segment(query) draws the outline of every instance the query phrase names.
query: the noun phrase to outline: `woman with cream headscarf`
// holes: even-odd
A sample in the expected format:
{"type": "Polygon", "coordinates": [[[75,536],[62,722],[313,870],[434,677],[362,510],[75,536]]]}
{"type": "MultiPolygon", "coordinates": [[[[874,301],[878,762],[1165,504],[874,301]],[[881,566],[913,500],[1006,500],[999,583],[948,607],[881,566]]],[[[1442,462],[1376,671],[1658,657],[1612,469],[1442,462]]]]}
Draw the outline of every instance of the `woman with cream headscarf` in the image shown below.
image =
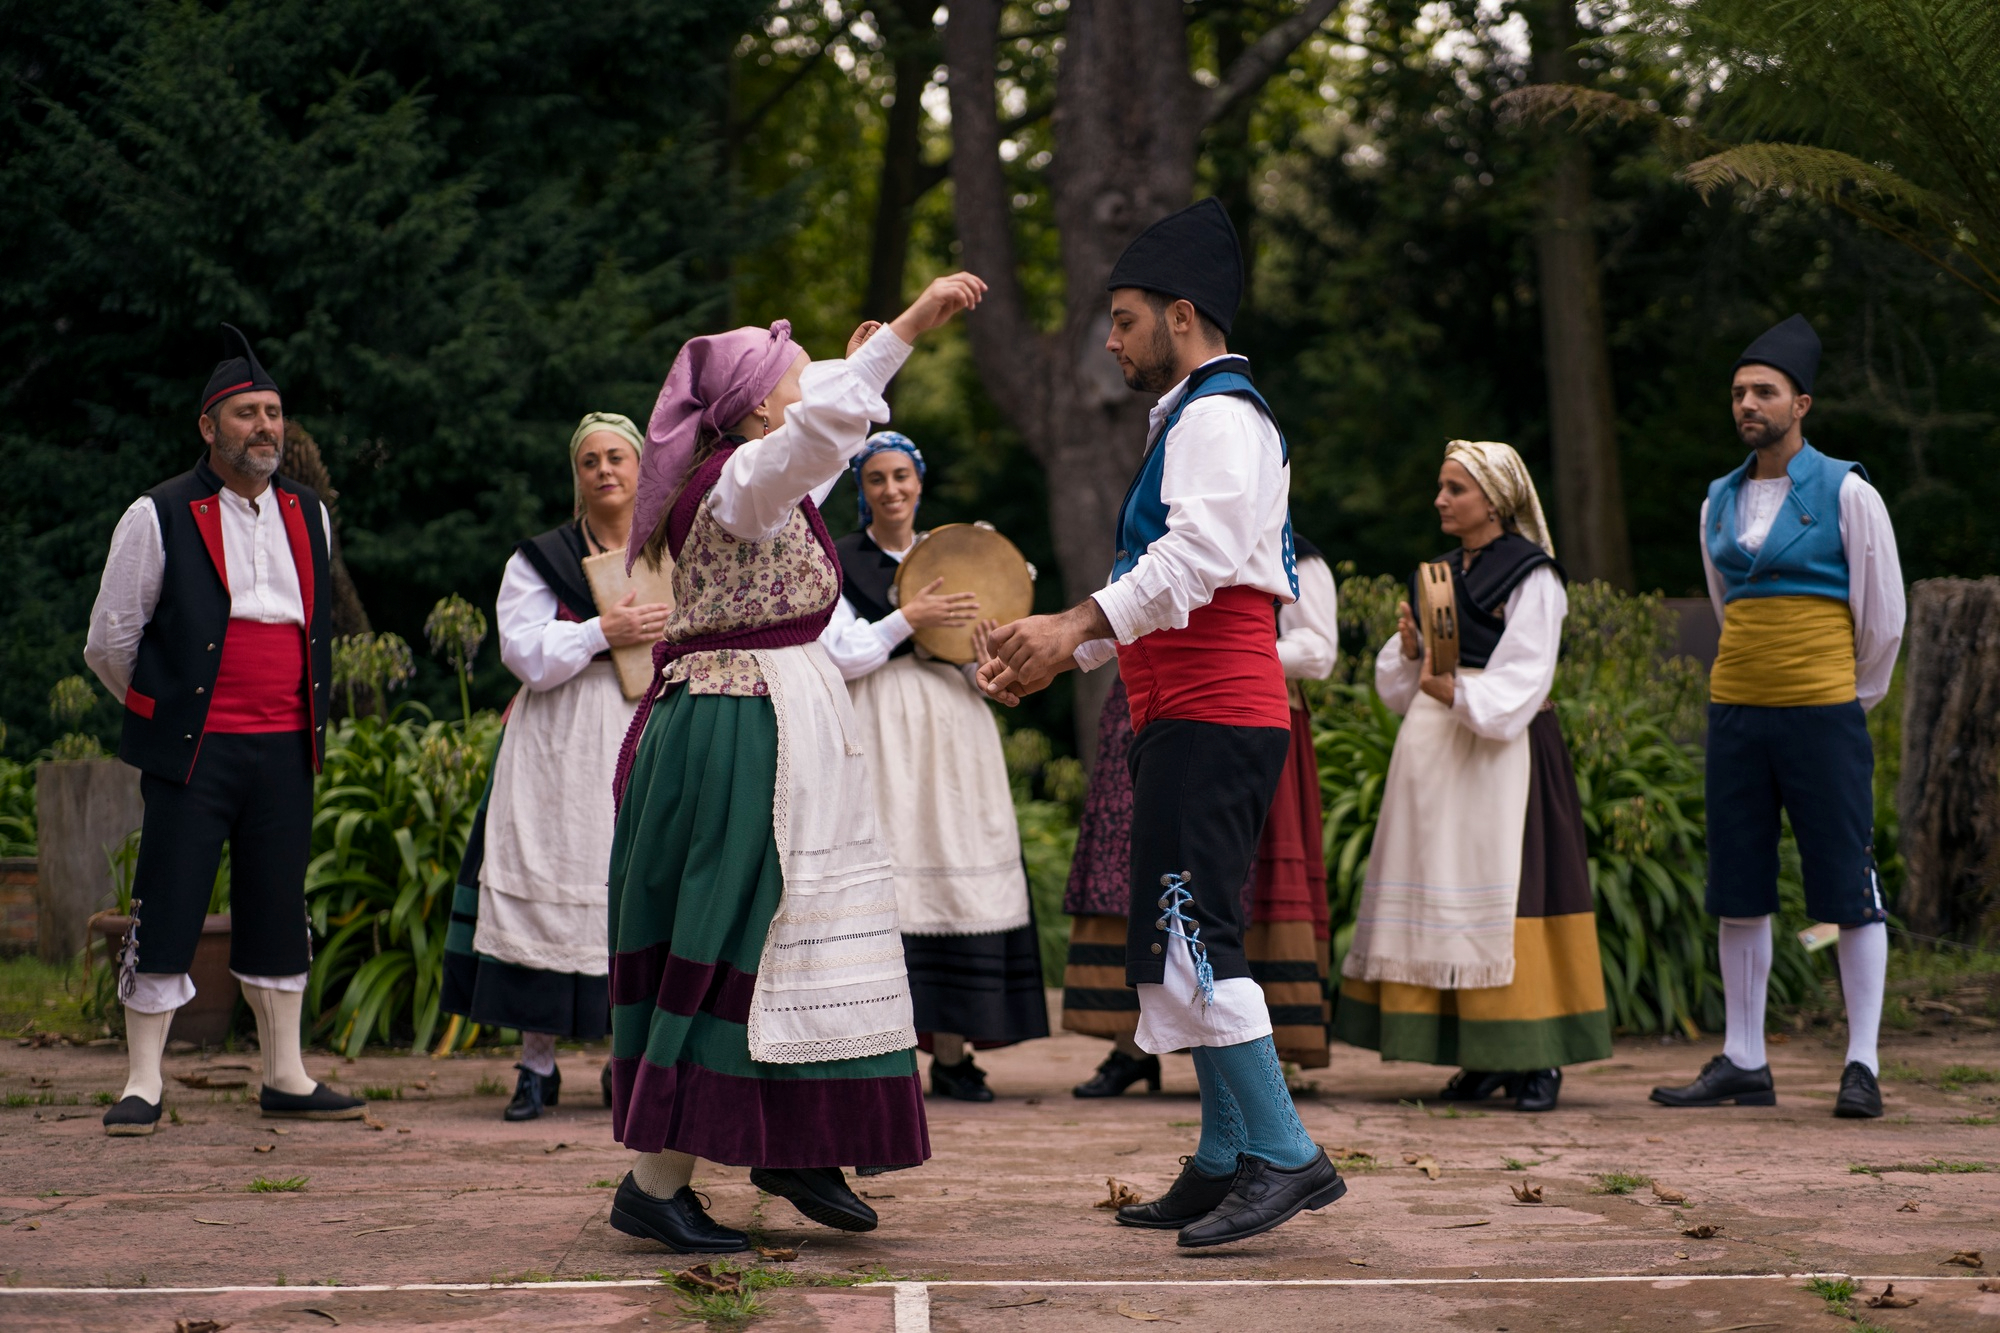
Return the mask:
{"type": "Polygon", "coordinates": [[[583,573],[583,558],[627,546],[645,442],[633,422],[621,414],[592,412],[581,419],[568,445],[575,501],[570,523],[520,543],[506,565],[496,609],[502,663],[523,683],[508,712],[489,787],[462,863],[448,940],[442,1007],[478,1023],[521,1030],[524,1044],[515,1094],[503,1114],[508,1121],[533,1119],[558,1102],[561,1080],[555,1061],[556,1041],[601,1039],[609,1030],[605,885],[612,832],[612,812],[605,788],[634,707],[623,697],[608,650],[659,638],[669,607],[636,604],[636,593],[600,614],[583,573]]]}
{"type": "Polygon", "coordinates": [[[1443,531],[1463,544],[1444,558],[1454,574],[1461,653],[1455,674],[1433,675],[1409,602],[1399,607],[1399,629],[1377,656],[1376,688],[1384,703],[1405,717],[1395,743],[1352,942],[1343,964],[1334,1035],[1390,1059],[1463,1066],[1438,1096],[1445,1101],[1481,1101],[1503,1088],[1524,1112],[1554,1109],[1565,1065],[1610,1056],[1611,1048],[1580,807],[1571,761],[1550,701],[1568,596],[1534,485],[1517,453],[1502,443],[1454,441],[1447,448],[1435,504],[1443,531]]]}
{"type": "Polygon", "coordinates": [[[978,303],[985,285],[966,273],[939,278],[891,325],[858,330],[845,359],[814,363],[791,340],[787,323],[689,340],[676,359],[651,418],[634,532],[647,534],[636,558],[672,561],[675,607],[613,780],[619,806],[609,872],[615,1137],[640,1154],[613,1199],[611,1225],[679,1252],[720,1253],[748,1248],[747,1234],[713,1220],[689,1186],[696,1158],[751,1168],[750,1182],[825,1226],[870,1231],[878,1218],[848,1187],[841,1167],[911,1167],[930,1155],[890,856],[880,836],[864,739],[839,672],[818,641],[840,597],[841,567],[817,506],[889,410],[881,395],[919,335],[978,303]]]}

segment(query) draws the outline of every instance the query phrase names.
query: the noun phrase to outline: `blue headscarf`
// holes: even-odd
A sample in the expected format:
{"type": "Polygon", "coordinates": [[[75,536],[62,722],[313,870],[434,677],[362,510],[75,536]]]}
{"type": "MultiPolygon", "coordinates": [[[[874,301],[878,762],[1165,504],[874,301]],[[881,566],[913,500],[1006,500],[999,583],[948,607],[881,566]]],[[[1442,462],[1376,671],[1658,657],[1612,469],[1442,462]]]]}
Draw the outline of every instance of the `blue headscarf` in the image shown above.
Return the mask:
{"type": "Polygon", "coordinates": [[[879,453],[892,450],[906,453],[914,462],[920,478],[924,477],[926,469],[923,457],[915,443],[903,434],[893,431],[883,431],[872,435],[865,441],[863,450],[851,461],[851,470],[857,493],[860,527],[865,530],[872,522],[872,511],[866,499],[862,479],[862,469],[868,460],[879,453]]]}

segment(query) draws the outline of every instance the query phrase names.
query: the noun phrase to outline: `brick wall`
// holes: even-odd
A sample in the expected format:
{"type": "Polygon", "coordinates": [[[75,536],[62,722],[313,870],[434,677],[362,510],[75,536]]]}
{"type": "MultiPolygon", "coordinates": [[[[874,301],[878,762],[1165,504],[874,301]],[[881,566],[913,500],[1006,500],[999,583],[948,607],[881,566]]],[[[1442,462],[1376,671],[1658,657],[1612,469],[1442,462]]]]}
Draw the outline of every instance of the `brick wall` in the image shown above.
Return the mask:
{"type": "Polygon", "coordinates": [[[37,861],[31,857],[0,859],[0,957],[35,951],[37,936],[37,909],[36,905],[37,861]]]}

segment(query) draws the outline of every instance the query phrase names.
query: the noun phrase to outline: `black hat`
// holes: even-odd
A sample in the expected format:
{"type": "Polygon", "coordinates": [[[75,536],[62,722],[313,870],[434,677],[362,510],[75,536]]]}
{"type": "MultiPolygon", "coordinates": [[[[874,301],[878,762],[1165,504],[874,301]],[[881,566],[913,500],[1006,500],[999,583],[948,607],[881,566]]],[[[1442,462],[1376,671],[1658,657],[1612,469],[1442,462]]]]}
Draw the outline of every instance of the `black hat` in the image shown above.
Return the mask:
{"type": "Polygon", "coordinates": [[[1794,314],[1761,335],[1748,346],[1732,370],[1739,369],[1746,364],[1764,364],[1780,370],[1793,381],[1796,391],[1803,394],[1811,394],[1822,349],[1821,340],[1807,320],[1801,314],[1794,314]]]}
{"type": "Polygon", "coordinates": [[[278,387],[258,361],[245,336],[231,324],[223,323],[222,328],[223,358],[213,370],[202,395],[201,412],[207,414],[221,401],[241,393],[260,391],[279,392],[278,387]]]}
{"type": "Polygon", "coordinates": [[[1131,242],[1114,266],[1106,289],[1139,288],[1187,301],[1225,333],[1229,331],[1244,291],[1243,261],[1237,234],[1224,207],[1212,196],[1154,223],[1131,242]]]}

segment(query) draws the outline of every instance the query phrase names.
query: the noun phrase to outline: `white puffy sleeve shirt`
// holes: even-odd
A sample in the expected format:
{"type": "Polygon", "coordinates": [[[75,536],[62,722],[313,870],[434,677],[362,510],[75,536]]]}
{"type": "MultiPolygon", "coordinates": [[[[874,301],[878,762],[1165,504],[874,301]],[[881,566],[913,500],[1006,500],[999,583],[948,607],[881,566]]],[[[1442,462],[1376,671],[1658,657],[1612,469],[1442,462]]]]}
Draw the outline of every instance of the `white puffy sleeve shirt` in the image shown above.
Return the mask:
{"type": "MultiPolygon", "coordinates": [[[[851,602],[843,595],[835,608],[830,623],[819,638],[844,680],[851,681],[866,676],[886,664],[892,652],[911,636],[913,630],[900,609],[873,623],[862,619],[851,602]]],[[[891,559],[900,564],[907,553],[885,552],[891,559]]]]}
{"type": "Polygon", "coordinates": [[[495,611],[502,664],[532,691],[548,691],[568,682],[582,672],[597,654],[609,648],[599,616],[580,623],[558,619],[560,601],[526,557],[517,551],[506,565],[495,611]]]}
{"type": "MultiPolygon", "coordinates": [[[[1477,675],[1460,674],[1455,682],[1452,712],[1459,722],[1484,738],[1506,741],[1523,734],[1552,689],[1568,601],[1562,581],[1546,565],[1531,572],[1511,593],[1504,607],[1504,629],[1485,669],[1477,675]]],[[[1400,635],[1392,635],[1379,651],[1376,660],[1376,689],[1385,704],[1398,714],[1406,714],[1419,691],[1422,660],[1403,657],[1400,635]]]]}
{"type": "Polygon", "coordinates": [[[1309,556],[1296,562],[1299,591],[1298,601],[1279,608],[1277,651],[1286,679],[1326,680],[1335,668],[1338,642],[1337,593],[1331,570],[1323,559],[1309,556]]]}
{"type": "MultiPolygon", "coordinates": [[[[1905,624],[1906,600],[1894,529],[1879,491],[1852,470],[1843,479],[1838,495],[1839,530],[1849,570],[1849,603],[1854,624],[1857,698],[1865,710],[1872,709],[1888,692],[1905,624]]],[[[1767,479],[1747,479],[1739,492],[1736,539],[1754,555],[1766,541],[1769,530],[1792,485],[1789,475],[1767,479]]],[[[1723,619],[1725,586],[1707,548],[1708,501],[1703,499],[1698,534],[1707,586],[1719,625],[1723,619]]]]}

